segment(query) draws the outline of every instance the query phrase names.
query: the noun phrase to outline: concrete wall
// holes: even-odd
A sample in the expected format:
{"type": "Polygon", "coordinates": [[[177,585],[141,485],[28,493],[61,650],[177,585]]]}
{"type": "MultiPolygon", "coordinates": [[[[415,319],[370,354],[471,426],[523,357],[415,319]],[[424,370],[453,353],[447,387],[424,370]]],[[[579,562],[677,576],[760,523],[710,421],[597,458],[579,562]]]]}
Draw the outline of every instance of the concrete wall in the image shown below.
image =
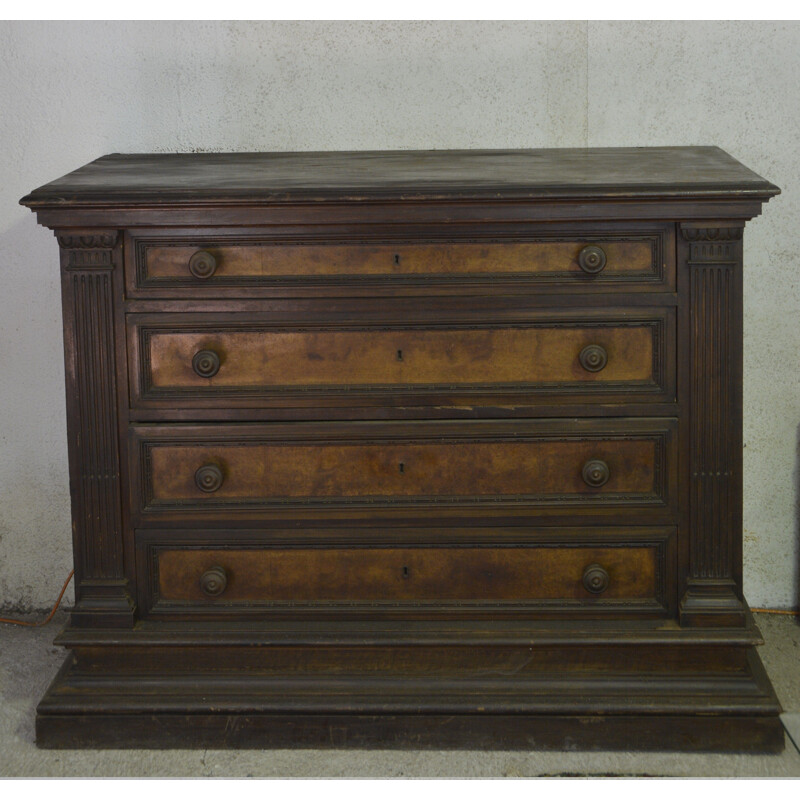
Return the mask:
{"type": "Polygon", "coordinates": [[[800,390],[797,262],[800,257],[800,153],[796,116],[800,105],[800,25],[793,23],[383,23],[4,23],[0,24],[0,516],[0,607],[43,608],[51,603],[70,567],[70,534],[56,241],[16,201],[26,192],[105,153],[147,151],[363,149],[717,144],[785,190],[748,228],[746,236],[745,369],[745,589],[752,605],[786,607],[796,604],[798,441],[800,390]]]}

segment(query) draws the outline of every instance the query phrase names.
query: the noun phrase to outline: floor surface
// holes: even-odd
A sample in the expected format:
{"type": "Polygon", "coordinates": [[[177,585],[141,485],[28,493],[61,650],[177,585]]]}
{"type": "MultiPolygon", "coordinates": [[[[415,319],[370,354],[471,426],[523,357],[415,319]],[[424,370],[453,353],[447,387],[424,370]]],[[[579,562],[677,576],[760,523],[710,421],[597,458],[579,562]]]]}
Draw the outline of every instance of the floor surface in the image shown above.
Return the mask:
{"type": "MultiPolygon", "coordinates": [[[[788,735],[784,754],[763,756],[669,753],[493,752],[451,751],[319,751],[315,750],[243,751],[192,750],[152,751],[127,750],[105,751],[46,751],[35,748],[33,723],[35,706],[63,661],[63,651],[50,644],[67,617],[60,612],[47,627],[34,629],[0,624],[0,776],[79,777],[198,777],[508,777],[573,776],[800,777],[800,753],[788,735]]],[[[800,746],[800,625],[795,617],[761,614],[755,615],[767,643],[759,651],[786,713],[784,722],[800,746]]]]}

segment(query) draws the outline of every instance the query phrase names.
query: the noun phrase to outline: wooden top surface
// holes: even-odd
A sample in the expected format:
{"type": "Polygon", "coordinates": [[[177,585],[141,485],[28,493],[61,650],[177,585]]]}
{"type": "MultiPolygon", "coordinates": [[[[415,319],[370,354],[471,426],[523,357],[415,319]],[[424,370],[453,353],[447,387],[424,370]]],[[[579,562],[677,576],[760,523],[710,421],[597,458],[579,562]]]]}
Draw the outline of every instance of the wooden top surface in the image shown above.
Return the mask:
{"type": "Polygon", "coordinates": [[[19,202],[31,208],[110,205],[274,203],[321,201],[398,200],[452,200],[652,198],[755,197],[765,200],[781,191],[717,147],[657,147],[514,150],[466,150],[245,153],[112,154],[101,158],[33,191],[19,202]]]}

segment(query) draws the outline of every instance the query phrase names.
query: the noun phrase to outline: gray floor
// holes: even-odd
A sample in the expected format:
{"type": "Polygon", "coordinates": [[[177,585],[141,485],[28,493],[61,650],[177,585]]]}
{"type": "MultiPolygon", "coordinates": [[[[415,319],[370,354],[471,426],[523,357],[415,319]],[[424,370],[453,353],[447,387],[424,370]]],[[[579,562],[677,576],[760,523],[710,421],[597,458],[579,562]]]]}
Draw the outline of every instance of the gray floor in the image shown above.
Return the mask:
{"type": "MultiPolygon", "coordinates": [[[[63,659],[63,652],[50,643],[66,617],[60,613],[47,627],[33,630],[0,624],[0,776],[73,776],[168,777],[172,776],[265,777],[515,777],[575,775],[582,776],[714,776],[800,777],[800,753],[787,736],[785,753],[771,756],[616,753],[325,751],[39,751],[34,744],[33,719],[35,706],[63,659]]],[[[766,641],[760,653],[784,708],[786,727],[800,734],[800,625],[794,617],[761,614],[756,616],[766,641]]]]}

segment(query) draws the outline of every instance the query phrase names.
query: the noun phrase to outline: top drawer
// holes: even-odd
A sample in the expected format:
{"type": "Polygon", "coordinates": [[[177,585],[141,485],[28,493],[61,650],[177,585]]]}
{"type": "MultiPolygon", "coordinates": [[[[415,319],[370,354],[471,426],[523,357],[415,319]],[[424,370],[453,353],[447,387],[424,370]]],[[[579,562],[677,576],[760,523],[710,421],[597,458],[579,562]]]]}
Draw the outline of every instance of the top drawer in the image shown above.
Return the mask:
{"type": "Polygon", "coordinates": [[[223,229],[130,231],[126,242],[128,290],[130,297],[172,297],[301,296],[324,289],[331,294],[357,294],[402,288],[411,293],[479,291],[488,293],[508,291],[509,286],[545,290],[607,291],[611,290],[662,291],[674,289],[674,262],[671,225],[628,225],[622,230],[593,226],[511,235],[468,230],[468,238],[432,239],[423,235],[377,239],[350,233],[348,240],[281,238],[262,230],[223,229]]]}

